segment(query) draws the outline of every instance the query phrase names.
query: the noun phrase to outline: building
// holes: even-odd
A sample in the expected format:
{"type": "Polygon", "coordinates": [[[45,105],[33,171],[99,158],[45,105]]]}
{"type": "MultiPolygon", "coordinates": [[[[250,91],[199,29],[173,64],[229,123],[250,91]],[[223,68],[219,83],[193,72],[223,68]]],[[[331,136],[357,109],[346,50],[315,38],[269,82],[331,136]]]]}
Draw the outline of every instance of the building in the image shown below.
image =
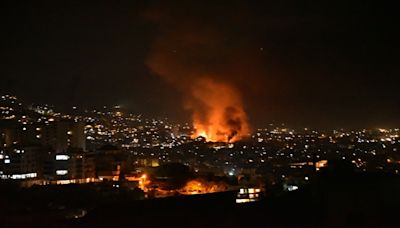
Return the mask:
{"type": "Polygon", "coordinates": [[[85,151],[86,149],[86,140],[84,132],[84,123],[80,122],[76,122],[71,120],[63,120],[61,121],[57,121],[44,126],[41,128],[37,128],[39,131],[36,137],[40,139],[42,145],[47,146],[53,149],[57,153],[61,153],[67,151],[69,148],[74,149],[79,149],[85,151]]]}
{"type": "Polygon", "coordinates": [[[120,150],[116,147],[111,145],[105,145],[97,150],[95,156],[96,172],[96,176],[101,180],[113,180],[115,181],[121,179],[121,177],[125,175],[126,171],[126,166],[127,156],[120,150]]]}
{"type": "Polygon", "coordinates": [[[24,147],[17,146],[15,147],[3,148],[0,152],[0,169],[1,179],[24,179],[37,178],[43,175],[44,171],[43,160],[45,153],[41,147],[34,146],[24,147]]]}

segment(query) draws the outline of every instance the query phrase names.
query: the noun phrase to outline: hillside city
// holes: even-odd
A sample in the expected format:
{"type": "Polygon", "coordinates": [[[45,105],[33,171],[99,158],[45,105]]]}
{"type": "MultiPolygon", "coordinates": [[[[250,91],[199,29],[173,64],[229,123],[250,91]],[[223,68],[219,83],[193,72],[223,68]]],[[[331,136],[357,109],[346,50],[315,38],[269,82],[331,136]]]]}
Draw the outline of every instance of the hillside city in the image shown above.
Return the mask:
{"type": "MultiPolygon", "coordinates": [[[[253,134],[246,139],[235,143],[219,143],[207,142],[203,137],[191,138],[192,127],[189,123],[175,124],[165,119],[149,119],[141,115],[132,114],[117,106],[93,110],[85,110],[79,113],[77,107],[73,107],[70,114],[56,112],[53,107],[46,105],[37,105],[25,106],[15,96],[5,95],[1,97],[0,146],[0,174],[2,180],[17,180],[27,186],[53,184],[82,183],[109,181],[126,181],[146,192],[164,189],[156,181],[167,177],[157,176],[156,168],[171,164],[181,164],[195,173],[198,178],[212,174],[218,180],[208,190],[219,191],[233,186],[246,185],[261,187],[278,184],[297,187],[307,182],[314,171],[329,165],[328,161],[342,161],[353,165],[358,172],[373,172],[377,170],[397,174],[400,169],[400,158],[397,151],[400,143],[399,129],[374,129],[321,131],[312,129],[293,130],[283,125],[270,125],[262,129],[255,129],[253,134]]],[[[207,190],[187,186],[186,192],[196,193],[207,190]]]]}

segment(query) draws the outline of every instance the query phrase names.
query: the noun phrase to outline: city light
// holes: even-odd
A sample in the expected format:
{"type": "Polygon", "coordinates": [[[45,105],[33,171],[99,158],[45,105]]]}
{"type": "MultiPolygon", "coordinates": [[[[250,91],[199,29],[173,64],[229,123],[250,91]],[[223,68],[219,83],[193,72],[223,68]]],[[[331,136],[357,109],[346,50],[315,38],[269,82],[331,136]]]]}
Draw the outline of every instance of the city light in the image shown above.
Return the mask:
{"type": "Polygon", "coordinates": [[[37,173],[27,173],[25,174],[19,174],[5,175],[1,175],[1,179],[12,179],[17,180],[26,179],[35,178],[37,177],[37,173]]]}
{"type": "Polygon", "coordinates": [[[70,158],[70,156],[68,155],[56,155],[56,160],[59,160],[57,161],[62,160],[69,160],[70,158]]]}
{"type": "Polygon", "coordinates": [[[68,170],[56,170],[56,174],[59,175],[64,175],[68,174],[68,170]]]}

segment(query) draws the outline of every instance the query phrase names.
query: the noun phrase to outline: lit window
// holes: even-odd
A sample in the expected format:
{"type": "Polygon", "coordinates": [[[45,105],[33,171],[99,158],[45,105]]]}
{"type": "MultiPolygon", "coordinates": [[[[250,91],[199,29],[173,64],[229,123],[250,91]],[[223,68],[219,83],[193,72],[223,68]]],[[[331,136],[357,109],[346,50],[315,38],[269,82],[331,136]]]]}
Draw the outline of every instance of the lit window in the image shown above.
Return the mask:
{"type": "Polygon", "coordinates": [[[254,199],[236,199],[236,203],[246,203],[253,202],[256,200],[254,199]]]}
{"type": "Polygon", "coordinates": [[[11,177],[9,178],[14,179],[22,179],[33,178],[37,177],[37,173],[29,173],[25,174],[15,174],[11,175],[11,177]]]}
{"type": "Polygon", "coordinates": [[[5,164],[9,164],[10,163],[10,159],[5,159],[4,162],[5,164]]]}
{"type": "Polygon", "coordinates": [[[59,175],[65,175],[69,172],[66,170],[56,170],[56,174],[59,175]]]}
{"type": "Polygon", "coordinates": [[[56,160],[69,160],[70,157],[67,155],[56,155],[56,160]]]}

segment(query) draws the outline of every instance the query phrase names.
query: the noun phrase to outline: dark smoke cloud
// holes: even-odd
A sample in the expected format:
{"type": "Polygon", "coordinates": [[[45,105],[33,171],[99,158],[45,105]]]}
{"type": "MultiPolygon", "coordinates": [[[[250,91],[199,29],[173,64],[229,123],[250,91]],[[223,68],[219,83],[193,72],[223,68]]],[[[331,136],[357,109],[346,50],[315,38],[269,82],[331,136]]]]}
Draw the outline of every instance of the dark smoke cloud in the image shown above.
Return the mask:
{"type": "MultiPolygon", "coordinates": [[[[152,49],[146,61],[147,65],[155,74],[159,75],[179,89],[185,97],[185,108],[192,112],[195,127],[224,140],[239,139],[248,133],[249,129],[247,117],[244,110],[242,99],[238,85],[244,86],[252,80],[246,80],[252,71],[259,68],[254,62],[258,61],[252,56],[250,62],[246,52],[250,49],[250,44],[241,39],[230,37],[228,32],[222,25],[227,18],[224,17],[217,21],[208,18],[216,18],[215,13],[220,13],[219,11],[207,12],[192,8],[170,9],[166,7],[162,10],[158,8],[148,11],[146,17],[155,24],[159,33],[153,44],[152,49]]],[[[231,19],[238,20],[231,15],[230,15],[231,19]]],[[[251,78],[255,78],[253,74],[251,78]]]]}
{"type": "Polygon", "coordinates": [[[259,87],[256,82],[265,74],[261,58],[263,54],[259,45],[261,37],[248,31],[256,26],[246,15],[250,14],[243,5],[231,3],[225,4],[231,1],[218,1],[206,4],[180,3],[178,7],[168,1],[168,3],[158,4],[154,8],[150,8],[144,15],[147,20],[153,23],[158,32],[152,47],[152,51],[147,63],[152,62],[152,69],[164,75],[170,75],[166,80],[175,81],[179,80],[184,85],[190,84],[192,79],[201,75],[207,75],[219,81],[226,81],[241,89],[251,91],[259,87]],[[172,60],[180,64],[171,64],[172,60]],[[230,26],[233,24],[238,26],[230,26]]]}

